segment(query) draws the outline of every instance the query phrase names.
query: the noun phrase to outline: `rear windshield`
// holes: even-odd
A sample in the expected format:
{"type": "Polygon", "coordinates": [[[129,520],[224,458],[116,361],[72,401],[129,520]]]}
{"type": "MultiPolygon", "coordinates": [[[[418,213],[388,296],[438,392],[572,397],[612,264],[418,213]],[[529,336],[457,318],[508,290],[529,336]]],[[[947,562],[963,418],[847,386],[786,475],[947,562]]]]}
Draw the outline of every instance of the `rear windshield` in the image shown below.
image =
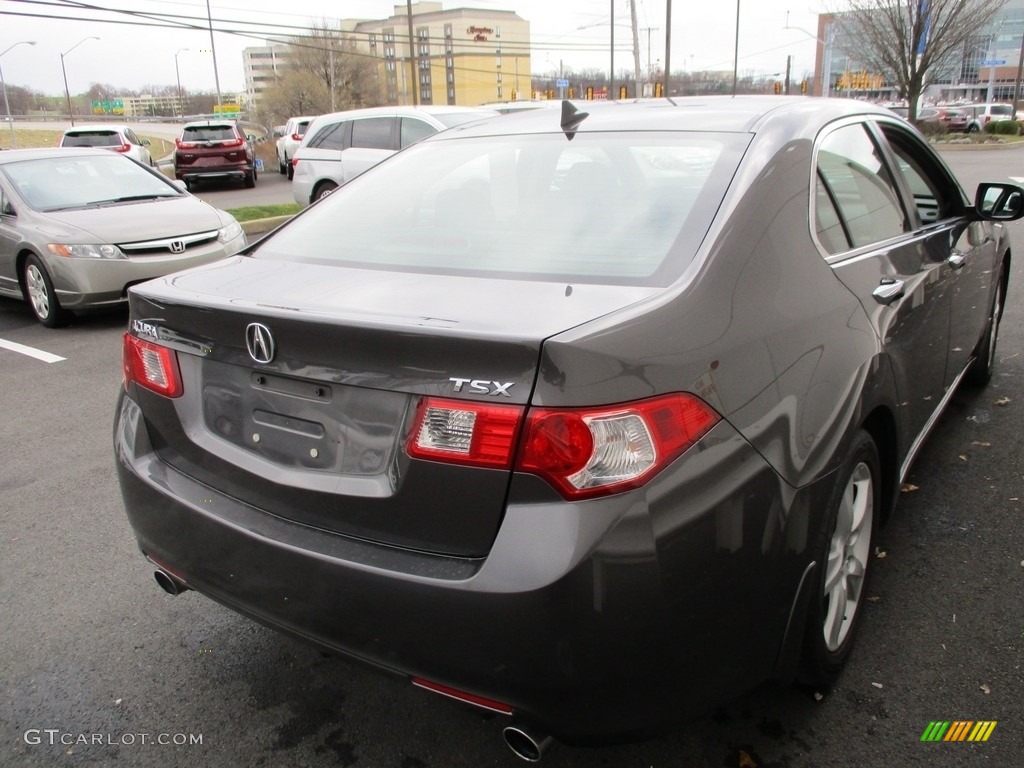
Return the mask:
{"type": "Polygon", "coordinates": [[[117,132],[108,130],[104,131],[99,131],[77,132],[73,134],[68,134],[64,136],[61,146],[66,147],[98,147],[121,146],[122,140],[117,132]]]}
{"type": "Polygon", "coordinates": [[[428,140],[400,153],[341,188],[266,241],[252,253],[258,258],[402,271],[619,284],[666,285],[694,258],[750,137],[743,135],[653,133],[578,134],[570,143],[563,134],[428,140]]]}
{"type": "Polygon", "coordinates": [[[990,108],[990,114],[997,116],[1011,116],[1013,112],[1011,105],[1004,105],[992,105],[990,108]]]}
{"type": "Polygon", "coordinates": [[[213,125],[209,126],[188,126],[183,129],[182,140],[191,142],[212,141],[231,141],[237,138],[233,127],[229,125],[213,125]]]}

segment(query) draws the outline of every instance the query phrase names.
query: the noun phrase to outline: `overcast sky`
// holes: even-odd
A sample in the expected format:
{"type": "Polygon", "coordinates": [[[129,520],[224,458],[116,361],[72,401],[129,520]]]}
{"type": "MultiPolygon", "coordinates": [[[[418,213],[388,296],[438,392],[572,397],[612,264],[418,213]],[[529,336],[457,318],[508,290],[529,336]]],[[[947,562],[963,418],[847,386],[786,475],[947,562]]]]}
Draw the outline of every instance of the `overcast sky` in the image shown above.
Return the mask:
{"type": "MultiPolygon", "coordinates": [[[[82,93],[94,82],[133,89],[175,84],[175,53],[179,64],[182,87],[187,90],[215,90],[209,30],[155,28],[118,23],[144,20],[130,14],[92,11],[67,0],[25,1],[0,0],[0,53],[19,41],[37,40],[35,47],[20,45],[3,54],[0,62],[5,82],[55,95],[64,93],[60,57],[63,51],[71,93],[82,93]],[[101,39],[79,41],[93,35],[101,39]]],[[[533,73],[555,72],[561,60],[566,68],[608,67],[610,0],[443,0],[443,8],[471,7],[514,11],[531,23],[533,73]]],[[[270,25],[306,26],[312,20],[328,17],[380,19],[391,15],[396,3],[383,0],[210,0],[211,15],[232,28],[253,30],[251,37],[216,32],[214,37],[221,91],[226,94],[244,90],[241,50],[264,44],[270,25]]],[[[794,81],[813,71],[817,16],[832,4],[793,0],[739,0],[739,72],[770,76],[785,70],[787,56],[792,55],[794,81]],[[784,29],[789,11],[789,25],[805,30],[784,29]]],[[[728,0],[672,0],[672,70],[733,69],[737,3],[728,0]]],[[[92,0],[89,5],[146,14],[178,15],[177,22],[206,25],[206,0],[92,0]]],[[[665,0],[637,0],[641,63],[664,61],[665,0]]],[[[631,69],[629,0],[615,0],[616,69],[631,69]]]]}

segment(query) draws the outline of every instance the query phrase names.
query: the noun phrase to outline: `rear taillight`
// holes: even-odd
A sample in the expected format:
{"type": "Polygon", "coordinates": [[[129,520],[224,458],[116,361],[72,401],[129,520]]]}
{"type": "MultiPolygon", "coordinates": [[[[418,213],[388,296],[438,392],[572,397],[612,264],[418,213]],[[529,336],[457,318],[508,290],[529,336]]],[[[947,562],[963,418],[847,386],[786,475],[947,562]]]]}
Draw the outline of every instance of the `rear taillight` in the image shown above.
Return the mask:
{"type": "Polygon", "coordinates": [[[295,157],[293,157],[291,161],[292,167],[295,168],[298,166],[299,162],[299,158],[295,157]]]}
{"type": "Polygon", "coordinates": [[[297,133],[293,133],[291,137],[293,141],[301,141],[303,136],[297,133]]]}
{"type": "Polygon", "coordinates": [[[594,408],[533,408],[425,398],[419,406],[407,450],[415,458],[495,468],[513,467],[511,460],[521,421],[524,421],[522,441],[513,469],[543,477],[566,498],[572,500],[616,493],[641,486],[700,439],[722,418],[708,405],[695,396],[680,393],[619,405],[594,408]]]}
{"type": "Polygon", "coordinates": [[[412,457],[483,467],[510,469],[519,425],[524,411],[522,406],[488,404],[426,397],[420,404],[416,415],[415,426],[407,447],[408,452],[412,457]]]}
{"type": "Polygon", "coordinates": [[[123,365],[125,384],[133,382],[147,389],[170,398],[180,397],[183,393],[183,389],[176,352],[166,347],[146,341],[125,332],[123,339],[123,365]]]}
{"type": "Polygon", "coordinates": [[[121,153],[128,153],[131,149],[131,144],[123,144],[118,147],[113,148],[118,152],[121,153]]]}
{"type": "Polygon", "coordinates": [[[243,146],[245,140],[241,139],[235,139],[237,140],[227,141],[223,142],[221,146],[225,148],[235,148],[243,146]]]}
{"type": "Polygon", "coordinates": [[[611,494],[640,486],[690,447],[720,420],[720,416],[696,396],[681,393],[610,407],[575,409],[531,409],[528,414],[522,449],[516,466],[518,470],[539,475],[556,487],[566,498],[575,499],[611,494]]]}

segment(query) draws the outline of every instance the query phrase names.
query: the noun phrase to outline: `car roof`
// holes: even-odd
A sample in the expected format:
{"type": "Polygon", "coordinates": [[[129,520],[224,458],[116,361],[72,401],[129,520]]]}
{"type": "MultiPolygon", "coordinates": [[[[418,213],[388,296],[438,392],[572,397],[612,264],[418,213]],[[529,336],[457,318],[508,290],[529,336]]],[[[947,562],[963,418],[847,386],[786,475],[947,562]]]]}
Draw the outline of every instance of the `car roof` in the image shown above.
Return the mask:
{"type": "Polygon", "coordinates": [[[123,132],[129,128],[124,124],[106,123],[101,124],[91,124],[79,125],[67,128],[64,132],[65,135],[80,132],[87,132],[108,131],[123,132]]]}
{"type": "MultiPolygon", "coordinates": [[[[56,158],[85,157],[95,158],[99,153],[106,158],[113,157],[124,157],[118,153],[104,152],[93,147],[74,148],[55,147],[51,148],[23,149],[6,150],[0,153],[0,166],[22,161],[56,158]]],[[[132,162],[129,158],[124,158],[127,162],[132,162]]]]}
{"type": "Polygon", "coordinates": [[[495,111],[484,107],[444,105],[399,105],[393,106],[364,108],[324,114],[316,117],[316,128],[326,123],[342,119],[379,116],[431,116],[445,114],[457,114],[471,112],[479,112],[482,118],[489,115],[495,115],[495,111]]]}
{"type": "MultiPolygon", "coordinates": [[[[770,122],[792,132],[792,137],[813,137],[823,123],[849,116],[867,114],[894,120],[898,118],[888,109],[864,102],[849,99],[770,96],[714,96],[616,101],[571,101],[571,107],[587,115],[576,126],[576,133],[631,130],[656,130],[754,133],[770,122]]],[[[548,133],[561,130],[561,112],[547,109],[511,112],[498,119],[472,123],[444,132],[443,137],[473,135],[499,135],[513,133],[548,133]]]]}

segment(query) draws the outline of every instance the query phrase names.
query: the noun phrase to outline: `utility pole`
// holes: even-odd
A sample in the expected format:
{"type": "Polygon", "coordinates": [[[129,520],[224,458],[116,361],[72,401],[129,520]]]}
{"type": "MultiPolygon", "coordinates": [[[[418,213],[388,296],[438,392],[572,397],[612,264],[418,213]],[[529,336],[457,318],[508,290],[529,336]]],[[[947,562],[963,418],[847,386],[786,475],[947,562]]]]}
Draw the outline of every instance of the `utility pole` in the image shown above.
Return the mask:
{"type": "Polygon", "coordinates": [[[647,32],[647,80],[651,81],[653,72],[651,62],[651,31],[659,31],[660,28],[648,27],[641,30],[647,32]]]}
{"type": "Polygon", "coordinates": [[[631,25],[633,48],[635,87],[634,98],[641,98],[641,77],[637,14],[635,0],[630,0],[631,25]]]}
{"type": "Polygon", "coordinates": [[[666,0],[666,33],[665,56],[664,97],[670,98],[670,88],[669,90],[670,74],[671,44],[671,16],[672,0],[666,0]]]}
{"type": "Polygon", "coordinates": [[[790,95],[791,71],[791,64],[792,56],[787,54],[787,59],[785,76],[784,91],[785,95],[790,95]]]}
{"type": "Polygon", "coordinates": [[[415,45],[412,6],[411,0],[407,0],[407,11],[408,33],[410,52],[410,63],[412,78],[413,105],[419,105],[419,87],[418,64],[418,59],[415,45]]]}
{"type": "Polygon", "coordinates": [[[218,106],[222,106],[222,100],[219,80],[219,76],[216,55],[211,13],[209,0],[205,0],[208,14],[209,31],[211,44],[211,51],[213,62],[218,106]]]}

